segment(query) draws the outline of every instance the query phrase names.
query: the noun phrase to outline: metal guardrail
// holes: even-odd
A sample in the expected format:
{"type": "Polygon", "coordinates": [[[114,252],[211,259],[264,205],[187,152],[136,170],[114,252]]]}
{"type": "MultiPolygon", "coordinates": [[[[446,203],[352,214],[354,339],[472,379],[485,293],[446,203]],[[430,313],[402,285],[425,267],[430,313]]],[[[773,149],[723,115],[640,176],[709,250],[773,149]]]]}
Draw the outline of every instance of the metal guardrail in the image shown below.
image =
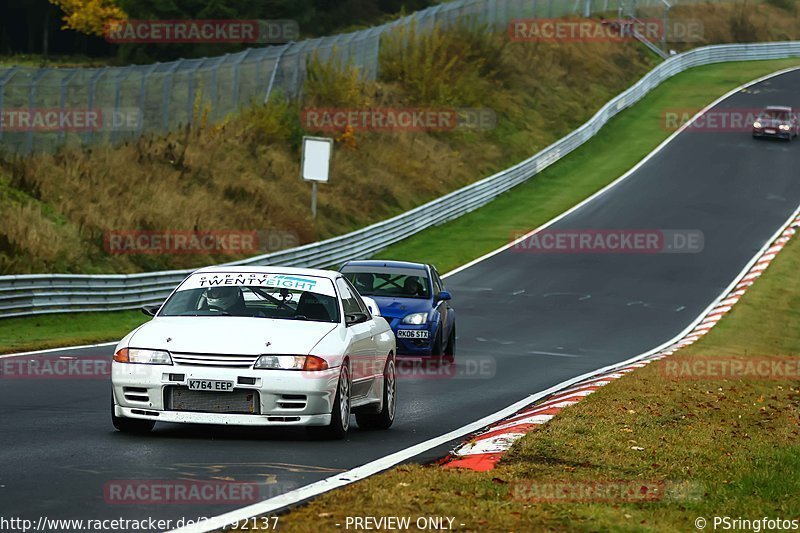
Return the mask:
{"type": "MultiPolygon", "coordinates": [[[[665,80],[692,67],[730,61],[775,59],[800,56],[800,42],[708,46],[672,56],[652,70],[634,85],[607,103],[587,122],[566,136],[519,164],[395,217],[342,236],[323,241],[227,264],[232,265],[275,265],[305,267],[328,267],[352,259],[365,258],[390,245],[425,229],[459,217],[486,204],[499,195],[534,176],[588,141],[613,117],[642,98],[665,80]]],[[[177,270],[126,275],[70,275],[56,274],[0,276],[0,318],[62,312],[123,310],[161,302],[191,270],[177,270]]]]}

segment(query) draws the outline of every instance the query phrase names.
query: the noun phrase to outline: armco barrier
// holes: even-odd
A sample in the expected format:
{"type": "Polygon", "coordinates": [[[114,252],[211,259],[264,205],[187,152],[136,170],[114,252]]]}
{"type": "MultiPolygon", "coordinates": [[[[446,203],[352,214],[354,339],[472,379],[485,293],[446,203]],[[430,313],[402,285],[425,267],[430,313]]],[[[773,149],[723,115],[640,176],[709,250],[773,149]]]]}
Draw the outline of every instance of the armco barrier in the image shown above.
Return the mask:
{"type": "MultiPolygon", "coordinates": [[[[722,45],[699,48],[671,57],[656,67],[630,88],[607,103],[588,121],[576,130],[519,164],[395,217],[348,234],[327,240],[227,264],[234,265],[276,265],[306,267],[326,267],[339,264],[348,259],[365,258],[390,245],[427,228],[456,218],[486,204],[499,195],[534,176],[590,139],[613,117],[642,98],[665,80],[691,67],[731,61],[777,59],[800,56],[800,41],[778,43],[722,45]]],[[[160,303],[191,270],[180,270],[126,275],[67,275],[57,274],[0,276],[0,318],[58,312],[99,311],[132,309],[145,304],[160,303]]]]}

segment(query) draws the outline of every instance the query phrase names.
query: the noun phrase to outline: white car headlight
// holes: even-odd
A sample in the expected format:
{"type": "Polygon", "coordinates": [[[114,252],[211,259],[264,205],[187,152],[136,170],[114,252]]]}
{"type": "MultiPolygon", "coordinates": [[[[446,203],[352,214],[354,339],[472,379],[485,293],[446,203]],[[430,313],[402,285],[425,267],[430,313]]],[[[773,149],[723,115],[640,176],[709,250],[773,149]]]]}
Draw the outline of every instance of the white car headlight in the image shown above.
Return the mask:
{"type": "Polygon", "coordinates": [[[261,355],[255,364],[253,369],[290,370],[304,370],[309,371],[324,370],[328,368],[328,364],[324,359],[314,356],[278,355],[261,355]]]}
{"type": "Polygon", "coordinates": [[[756,128],[761,128],[762,126],[761,122],[757,121],[755,121],[753,126],[756,128]]]}
{"type": "Polygon", "coordinates": [[[781,130],[788,131],[790,128],[790,126],[788,125],[783,124],[779,125],[779,127],[781,130]]]}
{"type": "Polygon", "coordinates": [[[402,323],[412,325],[421,325],[427,323],[428,317],[428,313],[414,313],[410,314],[403,318],[402,323]]]}
{"type": "Polygon", "coordinates": [[[155,350],[131,348],[123,348],[114,354],[114,361],[122,363],[160,365],[172,365],[173,363],[169,352],[161,350],[155,350]]]}

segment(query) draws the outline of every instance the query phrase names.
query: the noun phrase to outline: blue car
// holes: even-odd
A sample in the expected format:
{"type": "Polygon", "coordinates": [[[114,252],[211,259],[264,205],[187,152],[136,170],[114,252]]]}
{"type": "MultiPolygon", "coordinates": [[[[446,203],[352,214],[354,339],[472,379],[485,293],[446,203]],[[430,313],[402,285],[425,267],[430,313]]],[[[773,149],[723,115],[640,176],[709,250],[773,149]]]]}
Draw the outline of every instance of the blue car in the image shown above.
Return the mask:
{"type": "Polygon", "coordinates": [[[455,356],[456,343],[455,310],[450,306],[451,296],[446,290],[438,273],[433,265],[396,261],[363,260],[346,262],[340,270],[362,295],[374,299],[382,315],[388,322],[394,332],[397,342],[397,356],[433,357],[452,361],[455,356]]]}

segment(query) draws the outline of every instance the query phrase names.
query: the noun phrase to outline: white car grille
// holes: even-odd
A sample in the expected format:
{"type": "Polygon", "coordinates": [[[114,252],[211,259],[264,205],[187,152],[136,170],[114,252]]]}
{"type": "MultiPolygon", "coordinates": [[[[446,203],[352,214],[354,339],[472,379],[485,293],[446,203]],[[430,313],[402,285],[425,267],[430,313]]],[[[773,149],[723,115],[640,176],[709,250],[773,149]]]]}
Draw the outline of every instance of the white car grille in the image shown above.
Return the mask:
{"type": "Polygon", "coordinates": [[[238,389],[228,392],[196,391],[190,390],[186,387],[170,386],[165,389],[165,403],[167,411],[183,411],[234,414],[261,414],[259,391],[238,389]]]}
{"type": "Polygon", "coordinates": [[[222,354],[181,353],[172,352],[171,355],[174,363],[182,365],[205,366],[218,366],[247,368],[253,366],[258,358],[258,356],[248,355],[222,354]]]}

